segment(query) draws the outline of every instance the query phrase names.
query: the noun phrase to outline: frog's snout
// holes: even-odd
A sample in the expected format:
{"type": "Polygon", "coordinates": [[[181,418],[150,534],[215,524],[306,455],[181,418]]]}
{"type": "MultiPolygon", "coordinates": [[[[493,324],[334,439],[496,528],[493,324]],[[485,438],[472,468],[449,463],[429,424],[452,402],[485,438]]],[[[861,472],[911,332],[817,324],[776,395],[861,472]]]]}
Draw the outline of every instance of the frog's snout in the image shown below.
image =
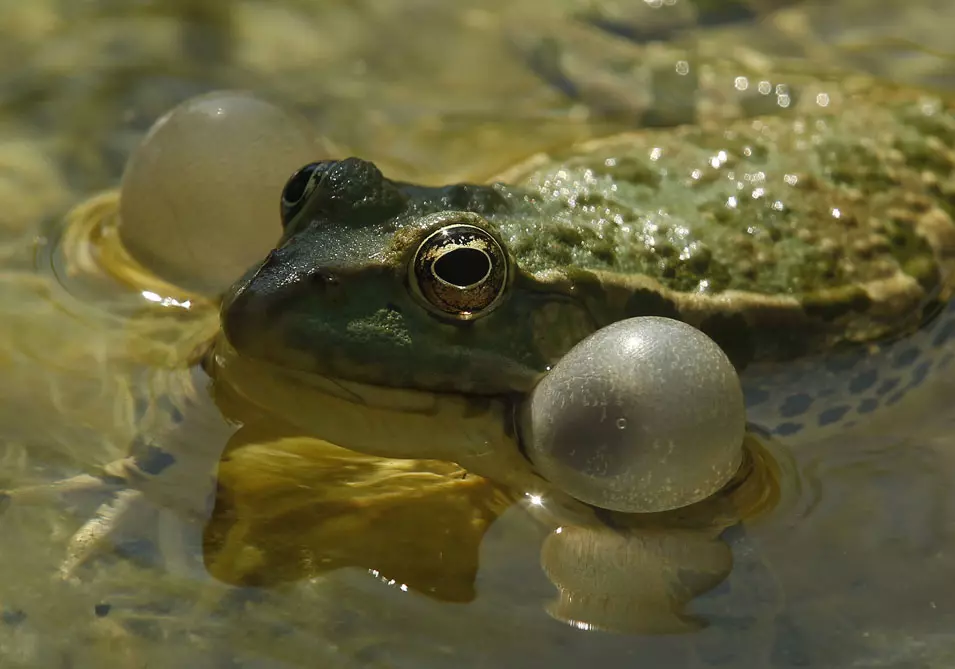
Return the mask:
{"type": "Polygon", "coordinates": [[[264,332],[269,331],[282,316],[282,311],[285,301],[281,299],[282,282],[276,278],[276,271],[282,264],[281,251],[273,250],[255,267],[250,270],[231,287],[224,299],[220,309],[220,323],[222,332],[231,345],[241,353],[255,355],[256,342],[260,342],[264,332]]]}

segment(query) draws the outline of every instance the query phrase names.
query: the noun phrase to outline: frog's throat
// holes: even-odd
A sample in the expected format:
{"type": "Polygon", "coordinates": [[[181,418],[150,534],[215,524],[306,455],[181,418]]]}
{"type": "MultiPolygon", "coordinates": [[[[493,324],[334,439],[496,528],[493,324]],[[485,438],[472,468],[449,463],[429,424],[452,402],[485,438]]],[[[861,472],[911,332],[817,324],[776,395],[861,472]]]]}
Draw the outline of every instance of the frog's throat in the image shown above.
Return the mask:
{"type": "Polygon", "coordinates": [[[310,435],[347,449],[383,457],[445,460],[458,463],[470,472],[490,478],[504,485],[524,489],[529,486],[539,488],[543,483],[521,454],[513,427],[511,402],[504,398],[490,398],[373,386],[290,370],[239,355],[220,337],[213,355],[211,370],[218,391],[221,384],[253,405],[310,435]]]}

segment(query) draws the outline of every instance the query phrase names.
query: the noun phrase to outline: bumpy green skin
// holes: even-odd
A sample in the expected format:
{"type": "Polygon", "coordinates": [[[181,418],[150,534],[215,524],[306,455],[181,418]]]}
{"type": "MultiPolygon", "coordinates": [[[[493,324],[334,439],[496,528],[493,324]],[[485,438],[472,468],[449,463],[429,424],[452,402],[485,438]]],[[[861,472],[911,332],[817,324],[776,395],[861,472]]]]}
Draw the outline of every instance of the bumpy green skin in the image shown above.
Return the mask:
{"type": "Polygon", "coordinates": [[[711,126],[704,124],[607,138],[554,155],[537,157],[505,175],[509,185],[427,188],[388,181],[369,163],[352,158],[334,165],[302,211],[288,223],[280,247],[232,288],[222,307],[224,335],[239,353],[292,369],[380,385],[477,394],[524,393],[575,343],[605,324],[636,315],[662,315],[683,319],[703,329],[722,345],[740,368],[752,361],[779,360],[850,344],[867,343],[915,329],[925,313],[947,298],[948,267],[955,244],[955,150],[955,112],[945,101],[919,94],[862,87],[857,91],[835,89],[826,106],[811,98],[789,113],[711,126]],[[500,238],[515,260],[506,299],[496,310],[472,322],[452,322],[435,316],[414,299],[406,269],[418,244],[432,231],[460,217],[456,212],[475,212],[481,225],[500,238]]]}
{"type": "Polygon", "coordinates": [[[801,294],[886,278],[901,268],[930,287],[938,282],[937,269],[929,243],[914,233],[918,217],[931,208],[953,209],[944,196],[955,196],[954,164],[955,118],[950,114],[925,117],[914,102],[887,109],[874,108],[862,119],[846,116],[826,117],[823,130],[795,133],[790,117],[768,117],[756,122],[744,120],[715,133],[694,126],[622,136],[591,144],[587,153],[563,153],[527,176],[520,185],[534,193],[510,192],[519,201],[514,216],[495,221],[523,269],[532,272],[568,267],[652,276],[670,289],[713,294],[730,289],[769,294],[801,294]],[[859,135],[864,127],[871,137],[859,135]],[[521,207],[529,199],[535,206],[521,207]]]}

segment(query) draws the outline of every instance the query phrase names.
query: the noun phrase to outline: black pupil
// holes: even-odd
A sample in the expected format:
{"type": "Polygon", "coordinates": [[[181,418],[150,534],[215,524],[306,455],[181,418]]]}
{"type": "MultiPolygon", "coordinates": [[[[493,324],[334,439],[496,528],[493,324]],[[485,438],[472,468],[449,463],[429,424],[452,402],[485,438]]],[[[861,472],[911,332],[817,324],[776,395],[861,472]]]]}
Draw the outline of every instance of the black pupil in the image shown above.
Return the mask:
{"type": "Polygon", "coordinates": [[[299,170],[288,182],[285,187],[283,198],[287,203],[292,204],[297,203],[303,196],[308,183],[317,166],[316,164],[311,164],[299,170]]]}
{"type": "Polygon", "coordinates": [[[460,287],[467,287],[482,281],[488,274],[491,268],[490,258],[484,252],[471,248],[458,248],[443,255],[433,263],[433,273],[440,279],[452,285],[460,287]]]}

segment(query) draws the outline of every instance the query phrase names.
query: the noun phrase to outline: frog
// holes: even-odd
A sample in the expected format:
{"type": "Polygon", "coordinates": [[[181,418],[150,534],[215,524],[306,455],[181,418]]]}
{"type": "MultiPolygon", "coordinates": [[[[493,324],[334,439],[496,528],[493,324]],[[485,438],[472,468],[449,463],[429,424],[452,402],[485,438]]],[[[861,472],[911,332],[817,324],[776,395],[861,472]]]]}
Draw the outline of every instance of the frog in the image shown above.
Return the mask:
{"type": "Polygon", "coordinates": [[[489,398],[525,396],[571,347],[609,323],[637,316],[665,316],[700,328],[724,349],[743,378],[752,420],[773,433],[793,437],[804,428],[834,428],[864,416],[949,362],[945,345],[952,333],[950,299],[955,227],[952,216],[955,121],[950,104],[927,94],[867,85],[840,90],[841,101],[822,104],[818,96],[794,114],[622,134],[531,157],[490,183],[426,187],[389,180],[373,164],[357,158],[311,163],[289,180],[282,196],[284,233],[277,247],[228,291],[222,303],[219,349],[268,369],[388,389],[489,398]],[[822,389],[805,385],[814,376],[830,385],[822,389]],[[826,374],[811,373],[811,364],[822,364],[826,374]]]}
{"type": "MultiPolygon", "coordinates": [[[[850,77],[812,82],[798,91],[773,86],[766,102],[732,118],[725,111],[684,122],[605,136],[538,153],[488,179],[437,186],[388,179],[373,163],[357,157],[310,162],[292,175],[279,194],[282,234],[275,247],[217,299],[217,324],[181,367],[197,362],[219,399],[229,396],[342,448],[385,458],[423,458],[458,463],[464,470],[539,498],[544,494],[580,509],[536,471],[520,426],[519,405],[572,348],[600,329],[629,318],[663,317],[689,323],[718,344],[741,375],[750,423],[793,444],[824,430],[843,429],[902,396],[950,363],[952,252],[955,236],[952,218],[953,114],[950,102],[935,94],[850,77]]],[[[106,467],[102,480],[114,489],[150,487],[188,455],[166,444],[138,441],[129,457],[106,467]]],[[[83,210],[89,230],[116,218],[119,199],[115,192],[83,210]]],[[[189,303],[160,297],[178,292],[164,284],[146,299],[173,306],[189,303]]],[[[108,535],[115,521],[101,515],[89,532],[108,535]]],[[[136,285],[148,272],[137,270],[130,282],[136,285]]]]}
{"type": "Polygon", "coordinates": [[[518,408],[576,345],[600,330],[629,318],[664,317],[692,324],[724,349],[742,379],[751,429],[794,446],[828,432],[845,431],[950,366],[955,323],[951,300],[955,222],[952,209],[955,117],[951,103],[925,92],[860,83],[825,86],[790,113],[616,134],[533,155],[489,181],[429,186],[392,179],[367,160],[356,157],[309,162],[290,177],[281,194],[282,235],[274,249],[226,291],[220,306],[220,327],[206,360],[210,376],[260,409],[283,416],[299,429],[362,453],[398,458],[425,457],[458,462],[465,470],[528,492],[532,511],[543,498],[564,532],[576,531],[613,553],[602,532],[630,547],[640,545],[642,515],[668,528],[690,518],[715,537],[748,513],[737,508],[714,524],[676,514],[624,514],[583,506],[537,471],[518,408]]]}

